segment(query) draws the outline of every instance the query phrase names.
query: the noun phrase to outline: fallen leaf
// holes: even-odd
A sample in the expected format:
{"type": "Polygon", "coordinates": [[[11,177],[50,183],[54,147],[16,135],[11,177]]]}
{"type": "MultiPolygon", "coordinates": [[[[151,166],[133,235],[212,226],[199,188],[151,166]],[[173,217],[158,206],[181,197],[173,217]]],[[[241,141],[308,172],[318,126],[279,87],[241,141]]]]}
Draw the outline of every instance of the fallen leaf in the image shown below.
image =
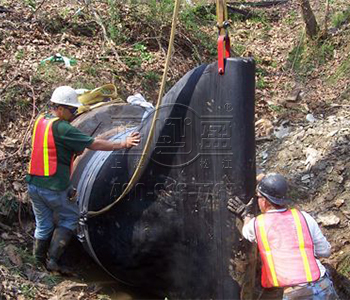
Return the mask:
{"type": "Polygon", "coordinates": [[[21,267],[23,263],[21,258],[19,254],[18,256],[17,249],[14,245],[10,244],[4,248],[5,253],[7,254],[11,262],[18,266],[19,267],[21,267]]]}

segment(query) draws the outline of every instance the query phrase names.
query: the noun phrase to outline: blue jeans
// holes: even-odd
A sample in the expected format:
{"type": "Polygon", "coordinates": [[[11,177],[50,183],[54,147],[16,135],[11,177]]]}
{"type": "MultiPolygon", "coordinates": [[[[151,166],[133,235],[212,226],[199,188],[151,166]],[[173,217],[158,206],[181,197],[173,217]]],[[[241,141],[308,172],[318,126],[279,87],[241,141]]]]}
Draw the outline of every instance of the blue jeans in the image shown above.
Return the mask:
{"type": "Polygon", "coordinates": [[[70,188],[63,191],[54,191],[47,189],[38,187],[28,183],[28,193],[31,199],[36,223],[36,227],[34,236],[36,239],[45,240],[50,238],[55,226],[64,227],[73,231],[76,229],[79,217],[79,208],[77,202],[70,201],[67,196],[67,194],[70,188]],[[56,225],[53,218],[57,218],[57,223],[56,225]]]}
{"type": "Polygon", "coordinates": [[[337,295],[332,282],[326,273],[322,278],[315,282],[310,283],[303,286],[296,286],[289,288],[285,288],[283,296],[283,300],[303,300],[301,299],[308,300],[333,300],[338,299],[337,295]]]}

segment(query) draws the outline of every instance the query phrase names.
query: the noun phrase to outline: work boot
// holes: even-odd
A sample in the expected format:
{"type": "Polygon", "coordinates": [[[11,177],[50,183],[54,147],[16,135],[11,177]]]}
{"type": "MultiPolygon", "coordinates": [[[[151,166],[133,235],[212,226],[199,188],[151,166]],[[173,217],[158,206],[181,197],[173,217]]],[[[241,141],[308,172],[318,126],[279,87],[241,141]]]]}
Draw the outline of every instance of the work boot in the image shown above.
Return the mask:
{"type": "Polygon", "coordinates": [[[71,239],[73,235],[73,231],[63,227],[57,227],[54,231],[52,239],[50,244],[49,255],[49,260],[47,264],[47,269],[51,271],[65,273],[64,268],[58,265],[58,262],[60,258],[64,252],[71,239]]]}
{"type": "Polygon", "coordinates": [[[45,240],[35,239],[34,244],[33,251],[33,255],[36,260],[39,264],[45,265],[46,263],[47,254],[50,244],[50,239],[45,240]]]}

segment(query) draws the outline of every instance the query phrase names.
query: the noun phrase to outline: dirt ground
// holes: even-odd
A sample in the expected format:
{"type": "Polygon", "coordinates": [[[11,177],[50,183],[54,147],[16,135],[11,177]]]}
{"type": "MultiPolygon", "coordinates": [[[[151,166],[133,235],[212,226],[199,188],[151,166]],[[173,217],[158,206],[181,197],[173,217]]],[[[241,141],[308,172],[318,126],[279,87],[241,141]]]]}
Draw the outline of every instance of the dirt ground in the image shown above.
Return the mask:
{"type": "Polygon", "coordinates": [[[264,171],[280,172],[287,177],[291,184],[292,188],[290,196],[293,201],[291,205],[295,206],[310,213],[317,221],[321,227],[324,234],[332,246],[332,256],[327,259],[322,259],[322,263],[326,264],[334,277],[335,284],[341,299],[348,299],[350,294],[349,263],[350,232],[349,231],[350,209],[349,195],[350,184],[349,180],[350,160],[348,153],[350,144],[350,126],[349,113],[342,105],[324,115],[318,114],[313,116],[312,121],[305,119],[283,122],[272,135],[276,135],[272,140],[258,142],[257,153],[258,167],[264,171]],[[280,136],[282,129],[285,136],[280,136]]]}

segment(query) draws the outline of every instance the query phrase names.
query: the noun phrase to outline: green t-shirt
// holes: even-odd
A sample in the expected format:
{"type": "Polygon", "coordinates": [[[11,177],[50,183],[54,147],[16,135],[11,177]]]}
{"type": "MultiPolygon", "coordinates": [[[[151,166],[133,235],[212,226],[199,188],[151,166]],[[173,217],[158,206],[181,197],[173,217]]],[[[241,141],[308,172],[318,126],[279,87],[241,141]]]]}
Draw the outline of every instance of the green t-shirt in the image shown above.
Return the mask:
{"type": "Polygon", "coordinates": [[[57,170],[55,174],[51,176],[39,176],[27,175],[26,180],[29,183],[39,187],[57,191],[62,191],[69,187],[70,183],[70,164],[73,155],[82,151],[94,142],[93,138],[83,133],[68,122],[63,120],[59,120],[54,122],[52,126],[57,154],[57,170]]]}

